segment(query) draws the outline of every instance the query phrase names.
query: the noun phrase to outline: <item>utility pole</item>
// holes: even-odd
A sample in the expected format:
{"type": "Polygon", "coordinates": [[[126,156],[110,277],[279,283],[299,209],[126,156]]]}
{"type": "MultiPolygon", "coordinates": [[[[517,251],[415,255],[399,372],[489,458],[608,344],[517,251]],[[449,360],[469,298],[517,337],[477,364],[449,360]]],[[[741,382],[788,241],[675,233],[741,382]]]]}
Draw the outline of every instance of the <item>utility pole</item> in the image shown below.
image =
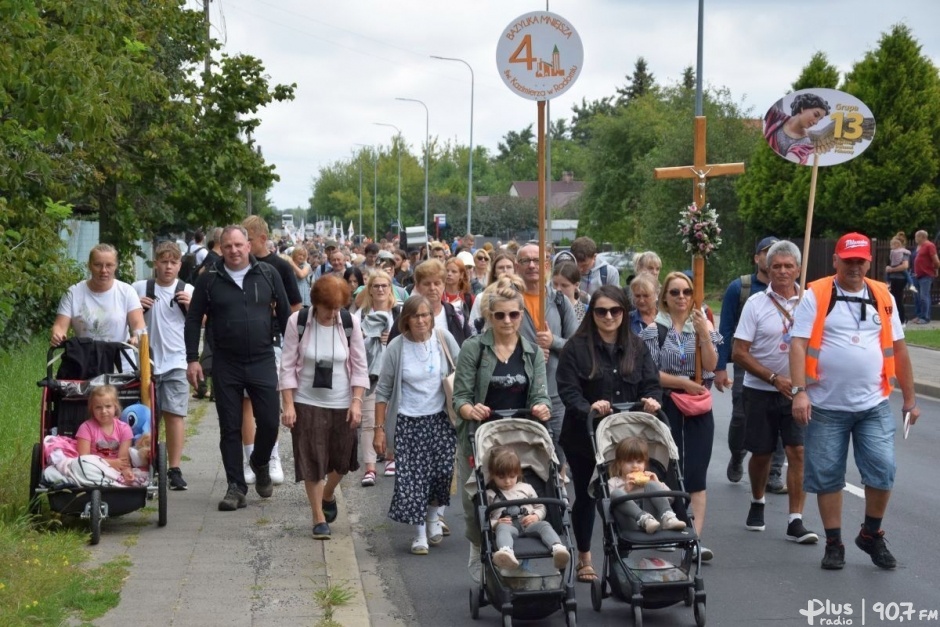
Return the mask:
{"type": "Polygon", "coordinates": [[[207,46],[204,62],[204,72],[206,76],[204,80],[207,80],[210,72],[211,58],[211,49],[209,45],[211,40],[211,33],[210,10],[209,8],[211,0],[203,0],[204,8],[204,20],[206,28],[206,48],[207,46]]]}

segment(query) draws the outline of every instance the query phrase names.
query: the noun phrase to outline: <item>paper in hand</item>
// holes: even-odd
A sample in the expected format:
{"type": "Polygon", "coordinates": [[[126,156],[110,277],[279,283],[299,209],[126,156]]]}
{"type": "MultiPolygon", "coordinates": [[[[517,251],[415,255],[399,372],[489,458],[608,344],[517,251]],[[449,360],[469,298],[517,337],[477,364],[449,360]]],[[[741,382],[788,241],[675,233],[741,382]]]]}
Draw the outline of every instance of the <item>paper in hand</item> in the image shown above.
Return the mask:
{"type": "Polygon", "coordinates": [[[905,411],[903,421],[903,435],[904,439],[907,439],[909,435],[911,424],[911,413],[905,411]]]}

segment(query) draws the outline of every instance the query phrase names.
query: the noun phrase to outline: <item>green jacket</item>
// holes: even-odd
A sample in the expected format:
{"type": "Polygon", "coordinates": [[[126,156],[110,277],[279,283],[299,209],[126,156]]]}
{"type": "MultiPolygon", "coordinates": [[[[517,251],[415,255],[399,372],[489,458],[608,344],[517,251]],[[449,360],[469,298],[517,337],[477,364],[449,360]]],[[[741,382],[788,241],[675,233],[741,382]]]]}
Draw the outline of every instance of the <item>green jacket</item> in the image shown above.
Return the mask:
{"type": "MultiPolygon", "coordinates": [[[[466,340],[461,348],[457,363],[454,383],[453,406],[458,415],[457,426],[458,450],[465,452],[470,450],[468,440],[469,422],[460,417],[460,409],[463,405],[483,402],[486,397],[491,378],[497,363],[497,358],[493,347],[494,343],[493,331],[489,329],[481,335],[475,336],[466,340]]],[[[545,360],[541,349],[520,335],[523,349],[524,370],[529,381],[528,396],[528,408],[541,403],[551,409],[551,401],[548,395],[545,360]]]]}

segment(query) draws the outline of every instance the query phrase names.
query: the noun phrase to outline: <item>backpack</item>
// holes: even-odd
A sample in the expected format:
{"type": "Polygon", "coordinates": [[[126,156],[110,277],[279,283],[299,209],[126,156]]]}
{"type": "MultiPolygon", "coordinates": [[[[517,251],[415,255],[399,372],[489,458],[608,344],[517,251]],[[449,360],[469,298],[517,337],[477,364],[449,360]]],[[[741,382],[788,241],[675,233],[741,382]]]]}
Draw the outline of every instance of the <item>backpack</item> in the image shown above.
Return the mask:
{"type": "MultiPolygon", "coordinates": [[[[745,275],[741,275],[740,279],[742,284],[742,287],[739,296],[738,318],[740,318],[740,314],[745,302],[747,301],[751,293],[751,285],[752,275],[749,274],[745,275]]],[[[734,325],[737,326],[737,320],[734,325]]]]}
{"type": "Polygon", "coordinates": [[[193,252],[188,252],[182,256],[180,270],[178,275],[180,279],[188,283],[193,284],[198,275],[198,271],[200,266],[197,262],[197,255],[199,251],[206,250],[205,247],[199,246],[193,252]]]}
{"type": "MultiPolygon", "coordinates": [[[[155,299],[155,279],[152,278],[147,280],[145,293],[145,297],[152,299],[155,299]]],[[[186,282],[181,279],[178,279],[174,289],[174,295],[185,290],[186,282]]],[[[152,316],[152,307],[144,312],[145,322],[149,329],[152,316]]],[[[184,318],[187,312],[187,309],[185,305],[175,300],[184,318]]],[[[171,308],[173,305],[171,302],[171,308]]]]}
{"type": "MultiPolygon", "coordinates": [[[[310,306],[300,308],[297,325],[298,345],[305,332],[309,315],[310,306]]],[[[340,311],[342,323],[347,341],[347,345],[352,335],[353,327],[352,316],[347,309],[343,308],[340,311]]]]}

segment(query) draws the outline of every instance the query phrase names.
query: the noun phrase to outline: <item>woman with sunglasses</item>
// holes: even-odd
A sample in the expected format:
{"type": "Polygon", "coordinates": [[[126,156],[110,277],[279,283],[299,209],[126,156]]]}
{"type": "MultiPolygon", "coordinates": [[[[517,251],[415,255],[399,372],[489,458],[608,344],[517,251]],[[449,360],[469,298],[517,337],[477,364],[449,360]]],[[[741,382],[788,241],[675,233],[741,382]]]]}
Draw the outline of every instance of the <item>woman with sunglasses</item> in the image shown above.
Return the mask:
{"type": "MultiPolygon", "coordinates": [[[[669,419],[672,436],[679,449],[679,463],[686,489],[690,494],[695,531],[701,538],[706,514],[706,479],[714,437],[714,417],[711,409],[695,415],[683,415],[670,396],[674,391],[695,396],[709,395],[717,360],[717,346],[723,341],[702,310],[693,306],[693,287],[691,279],[682,272],[671,272],[666,277],[659,301],[659,311],[654,324],[644,329],[640,335],[657,366],[661,384],[665,391],[664,410],[669,419]],[[693,381],[696,351],[701,351],[703,385],[693,381]]],[[[710,560],[713,556],[712,551],[701,545],[702,560],[710,560]]]]}
{"type": "MultiPolygon", "coordinates": [[[[388,342],[390,331],[397,321],[401,308],[393,291],[393,284],[390,275],[383,270],[375,270],[367,277],[365,287],[357,299],[360,307],[352,314],[359,320],[365,342],[367,363],[371,386],[364,395],[362,406],[362,417],[359,436],[359,445],[365,469],[361,482],[361,486],[368,487],[375,485],[377,456],[373,446],[375,426],[375,383],[381,370],[385,348],[388,342]]],[[[390,437],[385,455],[386,465],[390,468],[394,468],[394,451],[390,437]]],[[[391,430],[394,424],[394,420],[386,424],[386,428],[391,430]]]]}
{"type": "MultiPolygon", "coordinates": [[[[483,315],[489,327],[483,334],[468,339],[462,346],[457,364],[454,386],[453,407],[460,417],[457,426],[459,486],[464,486],[470,475],[469,459],[472,454],[468,438],[470,421],[484,422],[492,418],[494,410],[529,409],[535,418],[544,422],[551,418],[551,402],[547,392],[545,362],[540,348],[520,335],[524,303],[522,292],[524,285],[518,277],[504,276],[488,287],[479,298],[483,315]]],[[[471,577],[478,583],[480,574],[480,530],[475,519],[474,508],[466,491],[461,488],[467,539],[471,541],[470,564],[471,577]]]]}
{"type": "Polygon", "coordinates": [[[595,460],[585,423],[592,411],[601,416],[612,413],[612,404],[642,402],[647,413],[659,412],[662,395],[657,368],[643,342],[633,333],[625,320],[629,307],[625,292],[616,286],[606,285],[597,289],[591,298],[587,313],[577,331],[567,342],[560,357],[556,377],[559,394],[565,406],[565,415],[560,438],[570,471],[575,491],[575,500],[572,510],[572,524],[578,551],[577,577],[579,582],[590,583],[597,578],[590,551],[595,514],[595,502],[587,491],[595,466],[595,460]]]}
{"type": "MultiPolygon", "coordinates": [[[[515,254],[503,251],[496,254],[492,257],[492,263],[489,268],[489,273],[485,285],[487,287],[495,283],[500,277],[508,275],[515,275],[515,254]]],[[[485,327],[486,321],[481,312],[481,299],[477,298],[474,302],[470,315],[470,322],[471,332],[474,334],[482,333],[485,327]]]]}
{"type": "Polygon", "coordinates": [[[483,249],[478,249],[474,255],[474,265],[471,271],[471,286],[474,296],[479,295],[484,290],[488,283],[490,257],[488,252],[483,249]]]}

